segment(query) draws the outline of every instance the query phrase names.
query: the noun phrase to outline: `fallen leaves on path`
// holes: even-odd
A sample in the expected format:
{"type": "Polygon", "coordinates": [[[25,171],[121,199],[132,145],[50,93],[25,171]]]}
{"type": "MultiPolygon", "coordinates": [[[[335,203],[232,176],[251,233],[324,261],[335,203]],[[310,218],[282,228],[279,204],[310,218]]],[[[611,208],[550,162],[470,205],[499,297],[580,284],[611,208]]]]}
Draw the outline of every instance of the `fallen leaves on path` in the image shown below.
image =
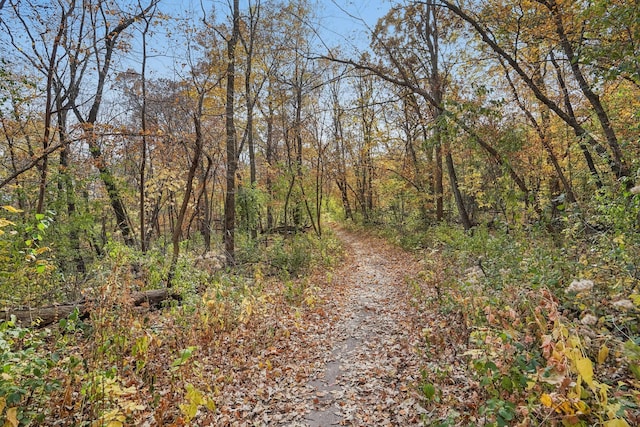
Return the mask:
{"type": "MultiPolygon", "coordinates": [[[[218,409],[212,421],[215,425],[300,425],[403,426],[420,425],[421,406],[417,383],[420,379],[420,328],[415,322],[414,309],[410,306],[405,277],[416,274],[418,266],[409,255],[378,240],[340,231],[345,246],[346,260],[339,270],[330,275],[332,280],[326,281],[327,275],[320,272],[310,280],[318,286],[319,302],[315,308],[283,308],[264,317],[259,328],[263,331],[277,331],[268,338],[263,336],[262,344],[269,344],[255,354],[248,355],[241,369],[229,365],[230,359],[221,354],[212,361],[222,371],[234,370],[234,382],[221,386],[216,401],[218,409]]],[[[252,336],[257,329],[248,324],[241,333],[248,335],[243,342],[245,349],[249,341],[259,341],[260,337],[252,336]]]]}

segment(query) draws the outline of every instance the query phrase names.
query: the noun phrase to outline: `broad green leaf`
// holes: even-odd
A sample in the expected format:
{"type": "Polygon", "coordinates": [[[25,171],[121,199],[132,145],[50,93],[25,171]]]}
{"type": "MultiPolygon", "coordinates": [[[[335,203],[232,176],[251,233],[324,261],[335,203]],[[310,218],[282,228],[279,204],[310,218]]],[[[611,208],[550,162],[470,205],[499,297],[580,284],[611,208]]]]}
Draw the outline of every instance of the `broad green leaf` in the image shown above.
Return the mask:
{"type": "Polygon", "coordinates": [[[172,368],[176,368],[183,365],[191,356],[196,348],[195,346],[191,346],[182,350],[180,353],[180,357],[173,362],[172,362],[171,366],[172,368]]]}
{"type": "Polygon", "coordinates": [[[426,398],[430,400],[434,397],[436,390],[433,384],[427,383],[429,384],[424,384],[422,388],[424,394],[426,398]]]}

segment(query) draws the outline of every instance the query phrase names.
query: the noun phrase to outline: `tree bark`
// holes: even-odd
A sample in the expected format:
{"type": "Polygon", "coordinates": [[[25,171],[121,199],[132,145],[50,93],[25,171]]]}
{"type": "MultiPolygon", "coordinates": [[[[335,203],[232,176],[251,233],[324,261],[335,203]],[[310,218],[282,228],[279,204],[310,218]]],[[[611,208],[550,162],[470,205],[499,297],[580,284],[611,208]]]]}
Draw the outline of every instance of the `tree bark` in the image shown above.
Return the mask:
{"type": "MultiPolygon", "coordinates": [[[[158,0],[152,0],[147,7],[134,16],[122,20],[111,31],[105,23],[104,54],[102,61],[96,57],[97,64],[102,64],[98,71],[98,78],[92,105],[86,118],[81,112],[76,104],[72,103],[73,110],[79,122],[83,125],[85,138],[91,155],[105,187],[116,218],[117,225],[122,235],[124,242],[129,246],[135,246],[136,242],[131,229],[128,215],[111,170],[105,161],[100,147],[98,144],[95,129],[99,111],[102,104],[102,99],[106,81],[111,64],[113,53],[116,48],[119,36],[130,26],[145,16],[154,7],[158,0]]],[[[98,56],[97,39],[93,47],[98,56]]],[[[100,2],[101,13],[105,5],[100,2]]]]}
{"type": "Polygon", "coordinates": [[[239,35],[239,0],[234,0],[232,8],[233,21],[232,28],[232,33],[227,43],[227,74],[225,118],[226,140],[226,154],[227,158],[226,163],[227,168],[226,173],[226,188],[224,214],[224,242],[226,259],[228,264],[235,264],[235,205],[236,189],[235,176],[238,164],[237,141],[235,125],[235,110],[234,106],[235,98],[235,69],[236,57],[235,52],[239,35]]]}
{"type": "MultiPolygon", "coordinates": [[[[21,310],[10,310],[0,312],[0,319],[10,320],[13,315],[18,321],[25,324],[34,325],[38,327],[44,327],[67,317],[77,309],[79,310],[80,317],[85,318],[89,316],[92,305],[91,301],[82,300],[73,302],[45,307],[21,310]]],[[[157,307],[162,302],[168,299],[180,299],[179,295],[171,292],[166,289],[160,289],[137,292],[131,294],[129,302],[132,306],[138,307],[142,306],[157,307]]]]}
{"type": "Polygon", "coordinates": [[[519,97],[516,87],[507,69],[504,65],[505,76],[514,95],[516,102],[527,118],[537,133],[541,143],[548,155],[548,157],[553,166],[560,181],[562,182],[566,196],[567,201],[571,203],[577,202],[572,186],[564,173],[554,152],[549,142],[546,129],[549,127],[549,114],[548,110],[542,113],[543,119],[543,126],[541,126],[533,115],[519,97]]]}
{"type": "Polygon", "coordinates": [[[465,230],[470,230],[473,225],[470,219],[461,194],[459,187],[452,156],[449,147],[445,147],[446,153],[445,158],[451,187],[462,224],[465,230]]]}
{"type": "MultiPolygon", "coordinates": [[[[550,59],[556,72],[557,79],[563,95],[563,100],[566,110],[570,117],[577,121],[575,115],[566,83],[559,65],[552,52],[550,55],[550,59]]],[[[578,143],[586,162],[590,172],[598,188],[602,188],[603,184],[597,170],[592,156],[587,147],[584,143],[580,134],[574,129],[574,133],[578,139],[578,143]]]]}
{"type": "Polygon", "coordinates": [[[616,165],[618,178],[629,176],[630,171],[624,161],[622,153],[614,130],[610,122],[608,115],[603,106],[598,95],[592,90],[580,68],[579,61],[564,29],[564,25],[562,15],[556,0],[538,0],[538,2],[546,6],[552,15],[560,41],[560,44],[567,58],[574,77],[578,83],[580,89],[591,105],[598,119],[613,156],[612,162],[616,165]]]}
{"type": "Polygon", "coordinates": [[[197,111],[193,115],[196,136],[195,141],[194,155],[187,175],[186,186],[183,198],[173,231],[172,236],[172,255],[167,282],[167,287],[172,287],[179,255],[179,245],[187,209],[191,196],[195,175],[199,165],[203,149],[203,138],[201,128],[201,118],[205,92],[203,90],[199,95],[197,111]]]}

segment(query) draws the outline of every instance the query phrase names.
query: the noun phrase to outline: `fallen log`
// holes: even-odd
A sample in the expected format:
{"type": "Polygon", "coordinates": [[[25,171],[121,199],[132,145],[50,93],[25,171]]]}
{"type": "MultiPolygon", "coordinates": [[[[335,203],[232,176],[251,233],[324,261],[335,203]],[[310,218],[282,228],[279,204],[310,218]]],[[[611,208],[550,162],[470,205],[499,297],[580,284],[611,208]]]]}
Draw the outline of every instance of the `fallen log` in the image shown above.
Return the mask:
{"type": "Polygon", "coordinates": [[[279,226],[271,228],[264,231],[264,234],[273,234],[290,235],[300,233],[304,233],[311,229],[311,226],[307,225],[305,226],[279,226]]]}
{"type": "MultiPolygon", "coordinates": [[[[39,327],[44,327],[67,317],[78,308],[80,318],[87,318],[92,304],[85,300],[81,300],[68,303],[36,308],[19,310],[10,310],[0,311],[0,319],[10,320],[12,315],[21,323],[39,327]]],[[[157,289],[132,293],[130,297],[130,302],[133,307],[158,307],[160,303],[168,299],[174,299],[179,300],[180,296],[166,289],[157,289]]]]}

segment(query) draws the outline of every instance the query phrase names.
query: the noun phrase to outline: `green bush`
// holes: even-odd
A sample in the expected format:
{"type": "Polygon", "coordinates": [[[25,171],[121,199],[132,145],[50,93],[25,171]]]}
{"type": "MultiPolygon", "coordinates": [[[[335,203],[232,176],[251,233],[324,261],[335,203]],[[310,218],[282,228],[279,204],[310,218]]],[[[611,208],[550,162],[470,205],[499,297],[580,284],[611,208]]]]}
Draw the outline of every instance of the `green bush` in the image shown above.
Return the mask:
{"type": "Polygon", "coordinates": [[[0,419],[12,424],[17,420],[20,425],[26,425],[43,420],[48,395],[60,386],[58,382],[49,379],[47,374],[52,367],[56,365],[59,359],[57,353],[47,353],[45,342],[52,334],[47,329],[38,331],[17,326],[15,318],[0,323],[0,419]]]}

